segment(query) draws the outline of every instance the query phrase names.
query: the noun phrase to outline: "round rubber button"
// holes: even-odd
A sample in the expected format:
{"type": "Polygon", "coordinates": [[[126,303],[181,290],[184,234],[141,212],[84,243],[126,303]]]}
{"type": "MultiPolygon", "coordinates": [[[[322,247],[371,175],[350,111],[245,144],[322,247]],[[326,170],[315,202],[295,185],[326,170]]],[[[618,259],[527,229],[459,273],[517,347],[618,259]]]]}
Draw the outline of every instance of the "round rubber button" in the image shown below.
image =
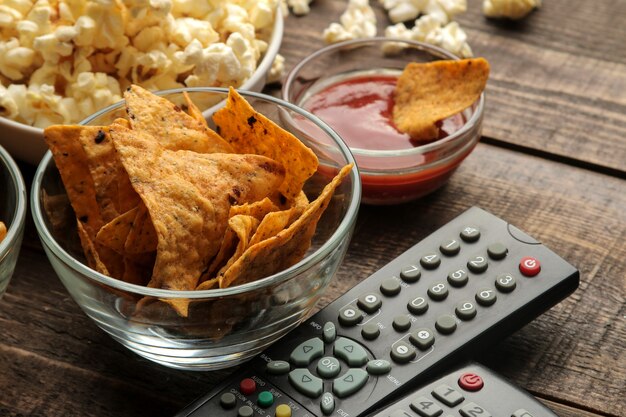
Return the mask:
{"type": "Polygon", "coordinates": [[[506,257],[508,250],[503,244],[498,242],[499,243],[495,243],[488,246],[487,251],[490,258],[496,260],[500,260],[506,257]]]}
{"type": "Polygon", "coordinates": [[[363,313],[359,309],[352,305],[348,305],[340,310],[338,318],[340,323],[345,326],[354,326],[360,322],[361,322],[363,317],[363,313]]]}
{"type": "Polygon", "coordinates": [[[244,378],[240,383],[240,392],[245,395],[249,395],[255,392],[256,390],[256,382],[250,378],[244,378]]]}
{"type": "Polygon", "coordinates": [[[411,321],[409,316],[407,315],[402,315],[394,317],[393,322],[392,324],[395,330],[399,332],[403,332],[407,330],[411,327],[411,321]]]}
{"type": "Polygon", "coordinates": [[[450,315],[443,315],[438,317],[436,321],[435,326],[438,331],[443,334],[450,334],[455,331],[457,326],[456,321],[454,317],[450,315]]]}
{"type": "Polygon", "coordinates": [[[460,251],[460,243],[455,239],[451,239],[441,243],[439,250],[440,249],[441,253],[447,256],[452,256],[457,255],[460,251]]]}
{"type": "Polygon", "coordinates": [[[263,391],[258,394],[257,403],[260,407],[266,408],[270,406],[274,403],[274,397],[272,393],[268,391],[263,391]]]}
{"type": "Polygon", "coordinates": [[[467,391],[477,391],[481,389],[484,385],[482,378],[478,375],[473,373],[465,373],[461,375],[458,381],[459,386],[463,389],[467,391]]]}
{"type": "Polygon", "coordinates": [[[275,413],[275,417],[290,417],[292,416],[292,412],[291,407],[286,404],[281,404],[276,407],[275,413]]]}
{"type": "Polygon", "coordinates": [[[384,295],[389,296],[394,296],[398,294],[401,290],[401,286],[399,280],[393,276],[392,278],[388,278],[383,281],[380,286],[380,290],[384,295]]]}
{"type": "Polygon", "coordinates": [[[362,310],[369,314],[372,314],[377,311],[381,307],[382,303],[381,299],[377,294],[373,293],[363,294],[357,301],[357,306],[362,310]]]}
{"type": "Polygon", "coordinates": [[[341,371],[341,367],[339,361],[334,357],[329,356],[321,358],[318,362],[316,369],[318,374],[323,378],[333,378],[337,376],[341,371]]]}
{"type": "Polygon", "coordinates": [[[369,340],[373,340],[377,338],[380,334],[380,329],[376,323],[369,322],[362,327],[361,333],[364,339],[369,340]]]}
{"type": "Polygon", "coordinates": [[[466,270],[462,269],[457,270],[449,273],[447,277],[447,281],[453,286],[459,288],[457,287],[462,287],[467,284],[468,280],[468,274],[466,270]]]}
{"type": "Polygon", "coordinates": [[[441,262],[441,258],[435,253],[428,253],[421,257],[420,262],[421,266],[425,268],[430,270],[435,269],[439,266],[441,262]]]}
{"type": "Polygon", "coordinates": [[[238,413],[238,417],[251,417],[254,415],[254,411],[251,407],[247,406],[243,406],[239,408],[238,413]]]}
{"type": "Polygon", "coordinates": [[[435,340],[431,330],[426,328],[422,328],[412,332],[409,339],[412,344],[416,346],[421,350],[425,350],[429,348],[433,345],[435,340]]]}
{"type": "Polygon", "coordinates": [[[475,273],[482,273],[486,271],[488,267],[488,263],[487,259],[483,256],[476,256],[467,261],[467,266],[469,270],[475,273]]]}
{"type": "Polygon", "coordinates": [[[458,303],[455,309],[456,316],[465,321],[473,319],[477,315],[477,311],[474,303],[467,301],[458,303]]]}
{"type": "Polygon", "coordinates": [[[395,362],[400,363],[406,363],[414,359],[416,355],[416,351],[414,347],[410,345],[403,341],[400,341],[392,346],[391,353],[391,357],[395,362]]]}
{"type": "Polygon", "coordinates": [[[415,314],[420,315],[424,313],[428,310],[428,304],[427,300],[423,297],[417,297],[413,299],[406,305],[408,309],[411,313],[415,314]]]}
{"type": "Polygon", "coordinates": [[[496,277],[495,283],[496,287],[500,291],[504,293],[508,293],[513,291],[516,287],[516,282],[514,277],[510,274],[501,274],[496,277]]]}
{"type": "Polygon", "coordinates": [[[231,409],[235,407],[236,403],[236,398],[234,394],[230,393],[223,393],[220,398],[220,402],[221,406],[225,409],[231,409]]]}
{"type": "Polygon", "coordinates": [[[461,231],[460,236],[464,242],[476,242],[480,237],[480,231],[477,227],[467,226],[461,231]]]}
{"type": "Polygon", "coordinates": [[[448,295],[448,289],[447,287],[444,283],[440,282],[436,283],[429,288],[427,292],[428,296],[432,299],[438,301],[444,300],[448,295]]]}
{"type": "Polygon", "coordinates": [[[495,291],[491,289],[482,289],[477,292],[475,296],[477,302],[483,306],[489,306],[493,305],[496,301],[497,297],[495,291]]]}
{"type": "Polygon", "coordinates": [[[540,262],[536,259],[532,257],[525,257],[521,259],[519,266],[520,272],[524,275],[528,277],[534,277],[540,272],[541,268],[540,262]]]}
{"type": "Polygon", "coordinates": [[[404,267],[401,272],[400,276],[402,280],[408,283],[412,283],[416,282],[420,279],[421,275],[421,271],[418,266],[413,265],[409,265],[411,266],[404,267]]]}

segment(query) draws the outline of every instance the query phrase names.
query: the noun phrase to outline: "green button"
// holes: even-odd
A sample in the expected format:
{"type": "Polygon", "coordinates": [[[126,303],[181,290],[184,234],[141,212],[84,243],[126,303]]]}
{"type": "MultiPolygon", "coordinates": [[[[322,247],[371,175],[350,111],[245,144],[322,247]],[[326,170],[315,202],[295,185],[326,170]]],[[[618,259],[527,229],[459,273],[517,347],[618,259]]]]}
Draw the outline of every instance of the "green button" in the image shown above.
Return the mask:
{"type": "Polygon", "coordinates": [[[259,393],[257,400],[258,405],[264,408],[266,408],[272,405],[274,401],[274,399],[273,394],[268,391],[263,391],[259,393]]]}

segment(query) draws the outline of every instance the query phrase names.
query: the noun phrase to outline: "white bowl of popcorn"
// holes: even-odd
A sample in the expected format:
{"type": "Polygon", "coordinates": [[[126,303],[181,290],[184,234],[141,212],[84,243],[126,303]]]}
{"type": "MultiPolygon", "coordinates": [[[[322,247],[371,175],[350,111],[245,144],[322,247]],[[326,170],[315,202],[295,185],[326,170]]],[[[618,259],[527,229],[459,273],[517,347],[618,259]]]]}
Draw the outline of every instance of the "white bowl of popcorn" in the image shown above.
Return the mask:
{"type": "Polygon", "coordinates": [[[43,140],[43,128],[52,124],[75,124],[102,108],[121,100],[123,90],[133,83],[155,90],[185,87],[232,86],[245,90],[260,91],[268,81],[273,81],[280,76],[282,60],[278,53],[284,32],[279,0],[260,0],[252,2],[241,2],[234,0],[209,1],[183,0],[91,0],[78,2],[59,0],[58,7],[42,0],[8,0],[0,5],[0,143],[16,158],[36,165],[47,149],[43,140]]]}

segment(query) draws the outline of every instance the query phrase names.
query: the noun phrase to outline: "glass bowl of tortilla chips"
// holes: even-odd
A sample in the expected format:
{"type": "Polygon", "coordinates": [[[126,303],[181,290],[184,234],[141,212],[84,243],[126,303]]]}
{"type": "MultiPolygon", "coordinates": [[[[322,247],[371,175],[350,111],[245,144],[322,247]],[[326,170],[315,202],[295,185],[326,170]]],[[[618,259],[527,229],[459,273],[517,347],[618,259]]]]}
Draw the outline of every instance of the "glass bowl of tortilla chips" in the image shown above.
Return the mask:
{"type": "Polygon", "coordinates": [[[99,327],[132,351],[159,364],[175,368],[205,370],[235,365],[257,354],[304,320],[319,300],[347,250],[360,202],[360,179],[349,149],[327,125],[297,106],[263,94],[215,88],[194,88],[151,93],[134,85],[125,92],[125,100],[98,113],[76,126],[51,126],[44,133],[50,150],[41,161],[33,182],[31,198],[34,221],[50,263],[75,301],[99,327]],[[324,153],[302,133],[291,134],[283,121],[294,117],[306,117],[335,145],[332,153],[324,153]]]}
{"type": "MultiPolygon", "coordinates": [[[[480,138],[484,105],[483,90],[487,80],[489,67],[485,59],[463,60],[440,48],[416,41],[385,38],[369,38],[342,42],[325,47],[306,57],[290,71],[283,86],[282,98],[315,114],[331,126],[349,146],[359,166],[363,189],[363,203],[378,205],[398,204],[416,199],[434,191],[444,185],[459,165],[472,151],[480,138]]],[[[293,121],[295,126],[306,131],[311,123],[302,119],[293,121]]]]}
{"type": "Polygon", "coordinates": [[[5,149],[0,145],[0,299],[5,292],[15,268],[22,240],[25,222],[27,201],[26,188],[18,166],[5,149]]]}

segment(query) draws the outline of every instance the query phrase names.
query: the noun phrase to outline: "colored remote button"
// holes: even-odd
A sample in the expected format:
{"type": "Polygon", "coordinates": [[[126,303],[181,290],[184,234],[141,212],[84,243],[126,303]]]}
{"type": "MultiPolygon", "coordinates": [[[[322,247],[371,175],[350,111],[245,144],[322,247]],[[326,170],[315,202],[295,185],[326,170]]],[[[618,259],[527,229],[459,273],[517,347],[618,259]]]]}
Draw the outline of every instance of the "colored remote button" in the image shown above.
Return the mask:
{"type": "Polygon", "coordinates": [[[524,275],[528,277],[534,277],[540,272],[541,268],[540,262],[536,259],[528,256],[521,259],[519,266],[520,272],[524,275]]]}
{"type": "Polygon", "coordinates": [[[294,364],[298,366],[307,366],[315,359],[322,356],[324,351],[324,345],[321,339],[317,338],[312,338],[302,343],[297,347],[293,350],[290,356],[290,361],[294,364]]]}
{"type": "Polygon", "coordinates": [[[263,391],[259,393],[257,400],[257,404],[262,407],[266,408],[270,406],[274,403],[274,397],[272,393],[268,391],[263,391]]]}
{"type": "Polygon", "coordinates": [[[255,392],[256,390],[256,383],[253,379],[249,378],[244,378],[240,383],[240,392],[245,395],[249,395],[255,392]]]}
{"type": "Polygon", "coordinates": [[[478,375],[474,373],[465,373],[461,375],[458,381],[459,386],[463,389],[467,391],[478,391],[482,388],[484,384],[482,378],[478,375]]]}
{"type": "Polygon", "coordinates": [[[225,409],[231,409],[235,407],[236,403],[236,397],[231,393],[223,393],[220,398],[220,402],[221,406],[225,409]]]}
{"type": "Polygon", "coordinates": [[[281,404],[279,405],[278,405],[275,411],[275,417],[291,417],[292,415],[292,411],[290,406],[286,404],[281,404]]]}

